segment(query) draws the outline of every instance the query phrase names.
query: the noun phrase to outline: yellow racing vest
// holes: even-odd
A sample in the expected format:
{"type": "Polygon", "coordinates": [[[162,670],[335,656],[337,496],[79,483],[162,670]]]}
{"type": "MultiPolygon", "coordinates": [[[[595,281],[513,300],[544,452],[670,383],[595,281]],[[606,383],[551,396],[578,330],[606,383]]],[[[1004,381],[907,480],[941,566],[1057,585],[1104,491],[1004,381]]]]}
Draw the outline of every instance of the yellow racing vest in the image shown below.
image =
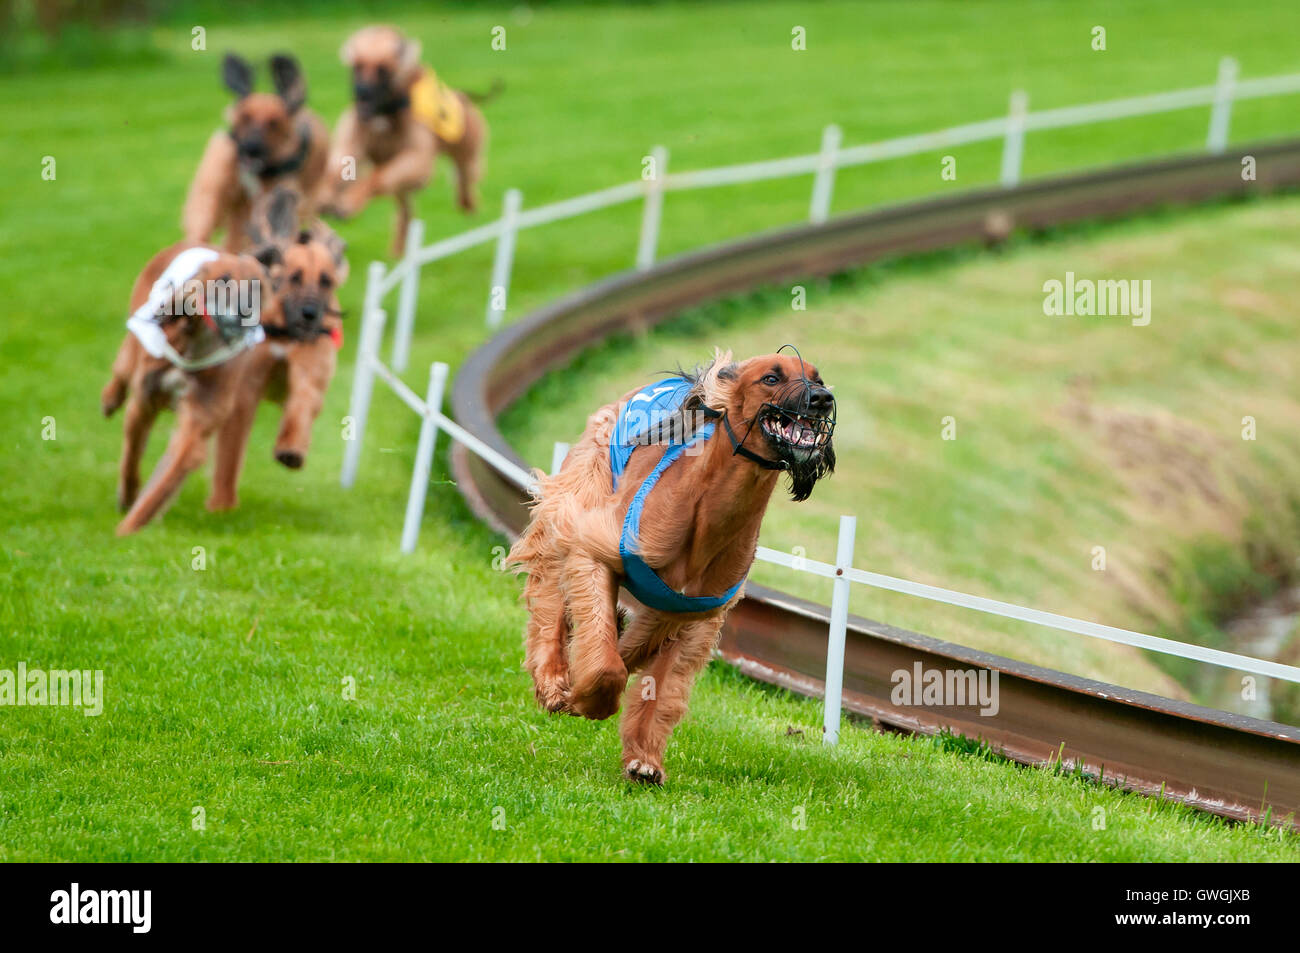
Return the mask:
{"type": "Polygon", "coordinates": [[[463,101],[453,90],[441,83],[433,70],[426,69],[410,90],[410,100],[413,113],[418,120],[432,130],[439,139],[451,144],[457,144],[465,134],[465,110],[463,101]]]}

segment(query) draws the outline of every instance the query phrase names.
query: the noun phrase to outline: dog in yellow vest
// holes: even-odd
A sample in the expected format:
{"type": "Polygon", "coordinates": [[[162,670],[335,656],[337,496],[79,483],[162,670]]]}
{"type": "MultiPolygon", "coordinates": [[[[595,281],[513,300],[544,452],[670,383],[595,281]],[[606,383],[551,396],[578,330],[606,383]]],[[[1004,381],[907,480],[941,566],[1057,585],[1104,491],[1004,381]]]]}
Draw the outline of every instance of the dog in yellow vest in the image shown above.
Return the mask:
{"type": "Polygon", "coordinates": [[[390,26],[369,26],[349,37],[341,51],[341,59],[351,69],[354,102],[340,118],[333,134],[329,167],[318,201],[323,213],[345,218],[357,214],[374,195],[393,195],[398,209],[393,253],[401,256],[411,215],[411,195],[429,182],[438,153],[447,153],[456,167],[458,205],[468,213],[477,209],[476,186],[482,175],[488,137],[488,125],[475,103],[488,101],[500,90],[499,82],[488,94],[476,95],[445,86],[434,71],[420,64],[421,44],[390,26]]]}

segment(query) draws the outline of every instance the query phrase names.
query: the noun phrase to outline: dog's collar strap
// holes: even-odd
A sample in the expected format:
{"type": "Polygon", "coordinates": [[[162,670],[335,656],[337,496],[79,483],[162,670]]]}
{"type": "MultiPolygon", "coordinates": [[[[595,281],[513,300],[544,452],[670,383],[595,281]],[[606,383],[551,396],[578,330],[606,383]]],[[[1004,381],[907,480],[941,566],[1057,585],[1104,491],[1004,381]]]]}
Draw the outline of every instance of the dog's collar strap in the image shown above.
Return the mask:
{"type": "Polygon", "coordinates": [[[265,179],[278,177],[290,174],[297,171],[305,162],[312,143],[310,128],[307,122],[302,122],[299,127],[300,137],[299,147],[294,154],[282,162],[264,167],[258,174],[259,178],[265,179]]]}
{"type": "Polygon", "coordinates": [[[686,442],[669,445],[655,467],[642,483],[630,504],[624,520],[620,540],[620,553],[624,570],[623,586],[639,601],[650,608],[669,613],[696,613],[710,611],[727,605],[736,595],[745,581],[744,576],[721,596],[689,596],[671,588],[641,556],[639,550],[639,536],[640,522],[646,499],[664,472],[691,446],[712,436],[715,428],[713,424],[705,424],[686,442]]]}
{"type": "Polygon", "coordinates": [[[334,336],[334,331],[330,328],[320,325],[310,330],[306,337],[290,331],[286,327],[264,325],[264,332],[268,338],[284,339],[291,338],[302,340],[312,340],[318,337],[327,335],[334,336]]]}
{"type": "MultiPolygon", "coordinates": [[[[292,155],[281,162],[263,166],[260,170],[252,174],[254,178],[259,180],[274,178],[290,174],[300,169],[305,162],[312,144],[310,125],[305,120],[299,124],[299,146],[292,155]]],[[[233,130],[227,130],[227,134],[239,144],[233,130]]]]}
{"type": "Polygon", "coordinates": [[[730,424],[726,413],[705,407],[701,409],[704,416],[715,419],[721,418],[726,433],[733,447],[733,455],[739,455],[754,462],[765,469],[776,470],[787,470],[789,466],[786,462],[768,459],[743,446],[743,442],[737,438],[730,424]]]}

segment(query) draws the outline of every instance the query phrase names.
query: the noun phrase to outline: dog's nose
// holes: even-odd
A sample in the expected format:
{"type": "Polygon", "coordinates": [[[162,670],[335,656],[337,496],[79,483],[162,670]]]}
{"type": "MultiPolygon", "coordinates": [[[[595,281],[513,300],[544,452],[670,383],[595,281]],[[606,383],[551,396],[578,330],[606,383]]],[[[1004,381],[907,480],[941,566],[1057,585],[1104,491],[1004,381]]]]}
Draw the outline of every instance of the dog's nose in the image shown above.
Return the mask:
{"type": "Polygon", "coordinates": [[[321,315],[321,308],[318,302],[304,302],[301,308],[301,315],[304,321],[311,322],[317,321],[321,315]]]}
{"type": "Polygon", "coordinates": [[[809,409],[814,412],[820,414],[824,414],[829,413],[834,404],[834,398],[830,391],[824,387],[814,387],[811,392],[809,398],[809,409]]]}
{"type": "Polygon", "coordinates": [[[254,158],[261,157],[265,151],[265,143],[259,138],[249,138],[240,141],[239,146],[239,151],[248,156],[254,158]]]}

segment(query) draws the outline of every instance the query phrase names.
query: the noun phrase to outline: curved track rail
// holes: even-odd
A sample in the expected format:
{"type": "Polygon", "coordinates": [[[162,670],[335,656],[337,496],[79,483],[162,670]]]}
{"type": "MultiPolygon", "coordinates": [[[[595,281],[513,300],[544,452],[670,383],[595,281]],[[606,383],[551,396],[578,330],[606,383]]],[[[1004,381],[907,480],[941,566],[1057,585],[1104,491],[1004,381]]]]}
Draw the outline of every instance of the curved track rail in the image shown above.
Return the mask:
{"type": "MultiPolygon", "coordinates": [[[[1015,228],[1037,229],[1175,204],[1270,191],[1300,185],[1300,140],[1258,145],[1220,155],[1171,159],[915,203],[783,230],[677,257],[647,271],[612,276],[533,313],[492,338],[465,362],[457,376],[452,397],[453,414],[460,424],[505,455],[525,466],[496,427],[496,417],[537,380],[613,333],[642,330],[691,306],[774,282],[823,276],[880,259],[999,239],[1015,228]],[[1258,180],[1242,181],[1243,155],[1255,156],[1258,180]]],[[[932,734],[945,729],[985,741],[1019,763],[1041,765],[1058,759],[1127,789],[1170,797],[1228,817],[1255,820],[1267,809],[1272,820],[1300,829],[1300,733],[1297,729],[1101,683],[967,648],[858,617],[849,618],[843,698],[847,709],[892,729],[932,734]],[[986,669],[997,673],[1001,707],[989,718],[970,707],[901,707],[890,702],[892,672],[926,669],[986,669]]],[[[813,697],[822,693],[829,615],[828,608],[753,584],[728,617],[720,645],[721,656],[753,677],[813,697]]],[[[453,443],[452,468],[460,490],[478,516],[509,536],[520,532],[528,517],[521,492],[480,459],[453,443]]]]}

